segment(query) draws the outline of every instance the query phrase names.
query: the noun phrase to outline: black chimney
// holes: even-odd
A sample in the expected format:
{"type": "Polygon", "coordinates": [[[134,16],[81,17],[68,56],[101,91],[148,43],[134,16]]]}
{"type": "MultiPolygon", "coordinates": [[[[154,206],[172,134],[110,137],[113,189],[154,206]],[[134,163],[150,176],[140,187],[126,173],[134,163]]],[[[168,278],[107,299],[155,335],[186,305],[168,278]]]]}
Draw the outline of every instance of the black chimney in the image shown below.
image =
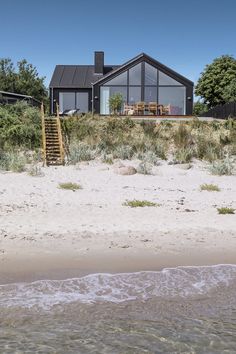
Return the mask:
{"type": "Polygon", "coordinates": [[[104,52],[100,51],[96,51],[94,54],[94,63],[95,73],[98,74],[103,74],[104,72],[104,52]]]}

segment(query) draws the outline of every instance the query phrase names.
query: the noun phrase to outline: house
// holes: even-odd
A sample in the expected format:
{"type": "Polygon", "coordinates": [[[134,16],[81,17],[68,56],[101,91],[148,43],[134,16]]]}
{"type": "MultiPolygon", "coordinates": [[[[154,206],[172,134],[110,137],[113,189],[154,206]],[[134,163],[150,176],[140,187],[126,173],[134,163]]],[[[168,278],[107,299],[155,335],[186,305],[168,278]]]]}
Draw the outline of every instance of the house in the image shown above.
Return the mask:
{"type": "Polygon", "coordinates": [[[123,98],[123,102],[120,114],[165,115],[192,115],[193,103],[193,82],[157,61],[144,53],[142,53],[122,65],[104,65],[104,52],[99,51],[94,53],[94,65],[57,65],[55,69],[49,86],[50,92],[51,114],[55,113],[55,103],[59,103],[59,110],[61,114],[68,110],[75,110],[79,109],[79,112],[92,112],[104,115],[110,114],[109,103],[109,98],[116,93],[121,93],[123,98]]]}
{"type": "Polygon", "coordinates": [[[40,101],[32,97],[32,96],[15,93],[3,91],[0,91],[0,104],[13,104],[19,101],[24,101],[33,106],[40,107],[41,103],[40,101]]]}

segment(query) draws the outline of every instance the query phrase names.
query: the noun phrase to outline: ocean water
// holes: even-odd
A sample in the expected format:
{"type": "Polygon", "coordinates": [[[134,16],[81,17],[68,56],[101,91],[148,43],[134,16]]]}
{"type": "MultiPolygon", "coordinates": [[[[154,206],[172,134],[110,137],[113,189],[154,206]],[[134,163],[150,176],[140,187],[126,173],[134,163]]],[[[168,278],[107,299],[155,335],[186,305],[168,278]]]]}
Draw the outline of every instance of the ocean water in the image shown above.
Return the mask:
{"type": "Polygon", "coordinates": [[[217,265],[205,267],[181,267],[166,269],[156,272],[145,272],[114,274],[93,274],[79,278],[60,280],[43,280],[27,283],[4,284],[0,286],[0,353],[38,353],[49,354],[108,353],[232,353],[236,353],[236,265],[217,265]]]}

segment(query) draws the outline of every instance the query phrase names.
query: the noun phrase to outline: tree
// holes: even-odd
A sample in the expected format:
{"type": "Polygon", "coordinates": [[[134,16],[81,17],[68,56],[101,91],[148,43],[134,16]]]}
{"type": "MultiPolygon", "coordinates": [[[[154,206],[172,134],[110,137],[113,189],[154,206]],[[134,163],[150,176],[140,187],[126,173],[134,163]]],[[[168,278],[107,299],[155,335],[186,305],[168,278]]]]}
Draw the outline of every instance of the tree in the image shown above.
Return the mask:
{"type": "Polygon", "coordinates": [[[228,55],[224,55],[215,59],[211,64],[207,65],[204,71],[202,72],[195,89],[195,94],[202,97],[205,104],[210,108],[215,106],[219,104],[223,104],[227,102],[226,98],[224,94],[226,89],[231,83],[232,81],[236,80],[236,61],[233,56],[228,55]]]}
{"type": "Polygon", "coordinates": [[[15,84],[16,76],[14,66],[10,58],[2,58],[4,59],[0,59],[0,90],[3,91],[15,92],[15,84]]]}
{"type": "Polygon", "coordinates": [[[121,110],[123,101],[123,97],[121,93],[117,93],[113,95],[109,98],[109,107],[113,114],[117,114],[121,110]]]}
{"type": "Polygon", "coordinates": [[[235,79],[231,81],[229,85],[225,88],[223,96],[226,102],[236,102],[236,79],[235,79]]]}
{"type": "Polygon", "coordinates": [[[199,101],[198,101],[194,103],[193,112],[193,113],[195,116],[199,116],[199,115],[203,114],[203,113],[208,111],[207,106],[207,105],[199,101]]]}
{"type": "Polygon", "coordinates": [[[17,71],[13,63],[10,58],[4,58],[0,60],[0,90],[5,91],[22,94],[28,95],[33,97],[41,101],[47,98],[47,92],[46,88],[44,84],[44,77],[39,77],[37,70],[33,65],[28,63],[25,59],[22,60],[17,63],[17,71]]]}

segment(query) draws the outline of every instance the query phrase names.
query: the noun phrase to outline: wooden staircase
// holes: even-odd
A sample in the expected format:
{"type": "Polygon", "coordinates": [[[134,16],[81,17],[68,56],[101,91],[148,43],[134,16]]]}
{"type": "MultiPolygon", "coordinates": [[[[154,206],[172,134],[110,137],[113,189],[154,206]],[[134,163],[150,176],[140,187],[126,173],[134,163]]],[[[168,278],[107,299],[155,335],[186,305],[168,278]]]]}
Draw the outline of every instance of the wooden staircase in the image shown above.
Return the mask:
{"type": "Polygon", "coordinates": [[[57,117],[49,117],[45,118],[44,113],[44,109],[42,105],[41,109],[42,123],[42,129],[43,151],[43,158],[44,162],[47,166],[54,165],[64,165],[65,161],[65,157],[63,143],[61,127],[59,115],[59,110],[57,106],[57,117]]]}

